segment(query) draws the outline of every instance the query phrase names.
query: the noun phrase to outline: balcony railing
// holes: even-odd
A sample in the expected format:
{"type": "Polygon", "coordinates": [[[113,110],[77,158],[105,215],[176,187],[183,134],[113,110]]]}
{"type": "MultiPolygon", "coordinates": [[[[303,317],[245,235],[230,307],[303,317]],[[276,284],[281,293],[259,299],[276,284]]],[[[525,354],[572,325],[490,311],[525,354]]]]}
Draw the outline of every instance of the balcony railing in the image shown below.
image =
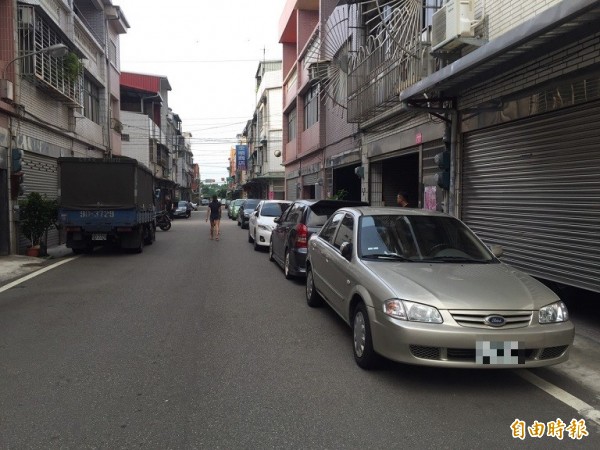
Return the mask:
{"type": "MultiPolygon", "coordinates": [[[[83,104],[83,72],[80,68],[75,74],[69,72],[66,68],[64,58],[56,58],[48,54],[38,53],[21,60],[21,75],[45,90],[50,96],[77,108],[83,104]]],[[[36,15],[34,7],[19,6],[20,11],[18,24],[19,38],[19,47],[21,54],[25,55],[62,42],[57,32],[48,25],[40,16],[36,15]]]]}
{"type": "Polygon", "coordinates": [[[358,48],[357,52],[351,55],[348,76],[348,122],[363,122],[376,116],[399,102],[399,93],[423,78],[423,70],[428,57],[427,45],[422,36],[422,2],[418,0],[387,0],[384,8],[355,8],[356,18],[349,22],[363,24],[363,29],[367,34],[364,44],[358,48]]]}

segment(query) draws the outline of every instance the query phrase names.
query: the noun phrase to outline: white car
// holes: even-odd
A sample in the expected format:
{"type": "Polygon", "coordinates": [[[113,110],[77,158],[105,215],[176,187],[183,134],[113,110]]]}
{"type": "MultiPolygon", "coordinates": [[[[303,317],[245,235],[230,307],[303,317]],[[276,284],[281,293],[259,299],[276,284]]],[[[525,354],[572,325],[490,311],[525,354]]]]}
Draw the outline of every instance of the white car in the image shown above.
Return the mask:
{"type": "Polygon", "coordinates": [[[254,249],[258,250],[261,246],[268,247],[270,242],[271,233],[275,226],[274,220],[282,215],[292,202],[280,200],[261,200],[252,214],[250,213],[248,229],[248,241],[254,244],[254,249]]]}

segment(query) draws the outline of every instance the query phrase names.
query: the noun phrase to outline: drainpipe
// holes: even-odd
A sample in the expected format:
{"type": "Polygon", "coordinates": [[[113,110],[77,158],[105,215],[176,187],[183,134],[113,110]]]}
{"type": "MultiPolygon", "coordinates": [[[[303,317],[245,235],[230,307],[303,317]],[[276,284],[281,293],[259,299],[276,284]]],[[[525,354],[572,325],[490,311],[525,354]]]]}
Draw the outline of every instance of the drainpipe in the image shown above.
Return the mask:
{"type": "Polygon", "coordinates": [[[458,115],[457,111],[454,107],[450,113],[450,135],[451,139],[450,144],[450,175],[448,207],[448,213],[457,217],[457,206],[456,202],[457,196],[455,190],[457,185],[456,180],[456,176],[457,172],[456,167],[459,162],[457,158],[458,151],[457,150],[458,124],[458,115]]]}
{"type": "Polygon", "coordinates": [[[109,29],[109,21],[104,10],[105,24],[105,42],[104,44],[107,86],[107,153],[109,158],[112,158],[112,110],[111,76],[109,49],[110,36],[109,29]]]}
{"type": "Polygon", "coordinates": [[[9,114],[8,133],[7,167],[8,198],[9,206],[8,211],[9,233],[8,254],[18,254],[18,241],[16,221],[18,217],[17,215],[19,206],[18,205],[18,200],[13,200],[12,185],[12,174],[13,170],[12,153],[14,147],[13,138],[13,116],[9,114]]]}

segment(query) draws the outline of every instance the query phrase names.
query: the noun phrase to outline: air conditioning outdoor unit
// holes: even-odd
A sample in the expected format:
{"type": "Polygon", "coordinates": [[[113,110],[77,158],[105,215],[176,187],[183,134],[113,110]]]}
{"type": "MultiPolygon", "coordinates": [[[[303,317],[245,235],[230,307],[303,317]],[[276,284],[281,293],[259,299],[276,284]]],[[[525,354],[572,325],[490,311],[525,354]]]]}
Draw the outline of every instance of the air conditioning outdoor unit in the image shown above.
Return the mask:
{"type": "Polygon", "coordinates": [[[20,24],[19,24],[22,29],[33,29],[35,22],[35,15],[33,7],[23,7],[19,9],[20,17],[20,24]]]}
{"type": "Polygon", "coordinates": [[[432,21],[432,33],[431,42],[432,44],[431,51],[442,50],[451,50],[463,44],[459,39],[466,37],[475,37],[471,26],[474,20],[474,16],[472,0],[448,0],[443,7],[433,14],[432,21]]]}
{"type": "Polygon", "coordinates": [[[319,80],[325,78],[329,75],[329,71],[330,61],[322,61],[315,63],[311,63],[308,69],[309,73],[309,80],[319,80]]]}

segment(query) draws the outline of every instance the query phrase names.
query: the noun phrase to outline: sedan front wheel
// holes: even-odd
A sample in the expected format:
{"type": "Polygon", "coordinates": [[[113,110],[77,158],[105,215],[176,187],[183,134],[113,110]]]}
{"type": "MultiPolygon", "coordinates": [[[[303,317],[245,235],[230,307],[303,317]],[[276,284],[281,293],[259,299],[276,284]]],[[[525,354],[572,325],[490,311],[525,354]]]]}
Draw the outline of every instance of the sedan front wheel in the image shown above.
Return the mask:
{"type": "Polygon", "coordinates": [[[364,303],[359,303],[355,309],[352,322],[353,338],[353,352],[356,363],[362,368],[367,370],[376,368],[379,362],[379,355],[374,351],[373,346],[368,313],[364,303]]]}

